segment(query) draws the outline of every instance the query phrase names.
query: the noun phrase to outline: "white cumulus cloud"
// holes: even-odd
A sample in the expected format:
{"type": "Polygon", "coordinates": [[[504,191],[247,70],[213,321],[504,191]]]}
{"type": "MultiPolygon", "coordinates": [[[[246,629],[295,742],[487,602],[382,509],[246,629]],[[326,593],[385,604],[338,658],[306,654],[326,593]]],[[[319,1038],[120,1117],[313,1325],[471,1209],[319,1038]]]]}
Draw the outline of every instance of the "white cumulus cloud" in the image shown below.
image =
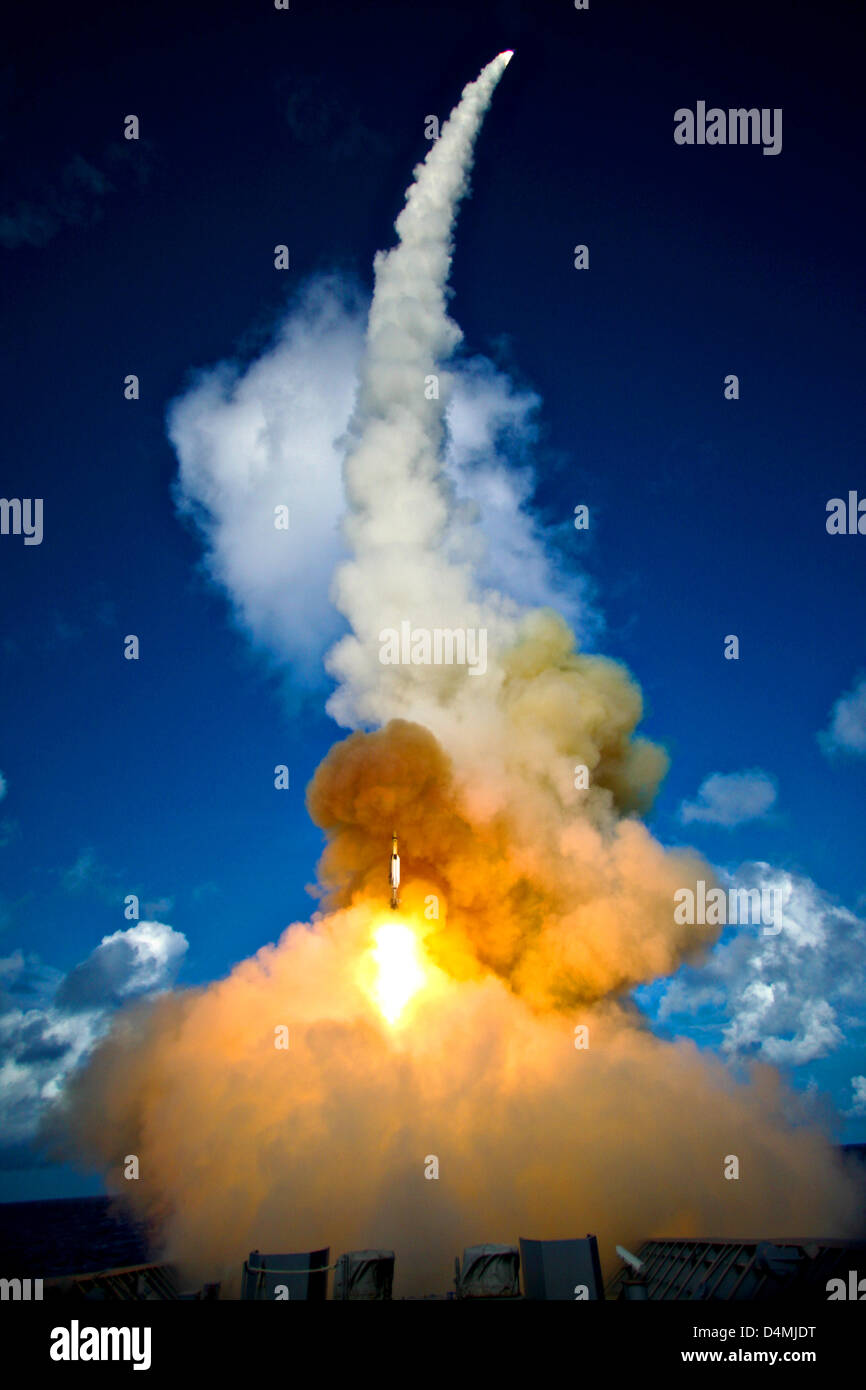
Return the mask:
{"type": "Polygon", "coordinates": [[[857,1116],[862,1115],[866,1115],[866,1076],[862,1075],[852,1076],[851,1081],[853,1099],[853,1103],[849,1114],[857,1116]]]}
{"type": "Polygon", "coordinates": [[[57,1004],[68,1009],[87,1009],[120,1003],[130,997],[167,988],[172,984],[187,948],[186,938],[168,925],[143,920],[132,927],[104,937],[98,947],[64,978],[56,996],[57,1004]]]}
{"type": "Polygon", "coordinates": [[[760,925],[735,927],[725,933],[703,967],[685,967],[666,988],[657,1010],[660,1020],[692,1018],[721,1028],[723,1049],[730,1055],[757,1056],[770,1063],[799,1065],[830,1054],[846,1044],[856,1043],[866,999],[866,921],[836,902],[810,879],[762,863],[744,864],[731,876],[723,876],[733,888],[776,890],[781,894],[782,922],[778,934],[766,934],[760,925]]]}
{"type": "Polygon", "coordinates": [[[206,542],[206,565],[213,579],[229,594],[238,621],[255,642],[282,660],[299,661],[308,672],[343,626],[328,597],[330,578],[343,549],[339,526],[343,510],[340,440],[351,414],[365,319],[355,296],[331,278],[314,282],[282,325],[271,348],[245,368],[226,363],[201,373],[189,391],[171,406],[168,431],[180,463],[176,494],[180,510],[193,518],[206,542]],[[277,529],[274,522],[276,506],[289,507],[289,529],[277,529]]]}
{"type": "Polygon", "coordinates": [[[185,936],[164,923],[142,922],[105,937],[90,955],[65,975],[19,950],[0,960],[0,1042],[4,1058],[0,1072],[0,1164],[31,1163],[32,1154],[27,1147],[36,1135],[46,1106],[60,1091],[68,1074],[84,1059],[108,1027],[115,1008],[124,1001],[166,990],[173,982],[188,946],[185,936]]]}
{"type": "Polygon", "coordinates": [[[866,1076],[851,1076],[852,1105],[848,1112],[851,1115],[866,1115],[866,1076]]]}

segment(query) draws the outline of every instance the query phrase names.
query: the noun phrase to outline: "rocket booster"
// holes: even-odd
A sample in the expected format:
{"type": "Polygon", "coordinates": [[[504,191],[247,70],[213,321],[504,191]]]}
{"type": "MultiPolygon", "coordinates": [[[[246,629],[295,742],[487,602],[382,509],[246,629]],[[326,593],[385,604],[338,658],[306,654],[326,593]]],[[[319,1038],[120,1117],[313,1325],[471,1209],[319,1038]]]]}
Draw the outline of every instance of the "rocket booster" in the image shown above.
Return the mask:
{"type": "Polygon", "coordinates": [[[400,862],[396,832],[392,833],[392,849],[389,868],[389,884],[391,891],[390,907],[396,909],[399,903],[398,890],[400,882],[400,862]]]}

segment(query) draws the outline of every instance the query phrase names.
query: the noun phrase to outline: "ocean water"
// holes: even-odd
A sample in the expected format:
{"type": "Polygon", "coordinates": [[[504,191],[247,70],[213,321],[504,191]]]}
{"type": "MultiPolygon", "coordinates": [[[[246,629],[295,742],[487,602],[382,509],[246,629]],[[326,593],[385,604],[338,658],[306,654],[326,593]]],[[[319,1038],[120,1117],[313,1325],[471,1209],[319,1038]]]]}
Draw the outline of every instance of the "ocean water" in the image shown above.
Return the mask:
{"type": "Polygon", "coordinates": [[[50,1277],[146,1263],[151,1257],[146,1230],[124,1214],[116,1200],[105,1195],[0,1204],[0,1277],[50,1277]]]}

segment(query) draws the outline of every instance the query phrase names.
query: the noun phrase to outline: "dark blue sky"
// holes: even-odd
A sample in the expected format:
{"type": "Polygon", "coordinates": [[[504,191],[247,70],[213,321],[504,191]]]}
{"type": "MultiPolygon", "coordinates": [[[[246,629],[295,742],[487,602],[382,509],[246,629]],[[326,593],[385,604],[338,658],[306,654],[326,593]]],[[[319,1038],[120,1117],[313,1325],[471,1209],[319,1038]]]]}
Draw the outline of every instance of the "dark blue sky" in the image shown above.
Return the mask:
{"type": "MultiPolygon", "coordinates": [[[[202,542],[177,516],[171,490],[177,469],[164,418],[196,367],[256,356],[307,276],[336,269],[370,289],[373,252],[388,244],[413,165],[425,155],[424,116],[448,113],[464,84],[503,47],[517,51],[485,124],[457,237],[452,310],[471,352],[483,352],[542,398],[534,506],[547,525],[566,529],[576,503],[590,504],[590,533],[569,533],[566,569],[589,576],[604,623],[595,646],[627,663],[646,693],[646,732],[669,747],[673,763],[650,823],[665,843],[693,842],[720,867],[761,860],[819,886],[823,901],[864,916],[863,756],[825,753],[816,736],[866,667],[863,590],[866,537],[827,536],[826,500],[866,486],[863,464],[862,58],[852,5],[732,3],[708,16],[695,5],[527,3],[351,4],[179,4],[46,6],[15,15],[2,66],[0,254],[4,263],[1,496],[45,498],[45,539],[37,548],[0,536],[3,605],[0,767],[8,788],[0,807],[0,957],[22,949],[63,974],[123,926],[123,894],[172,903],[160,916],[190,941],[180,982],[208,981],[308,912],[321,836],[306,818],[302,789],[339,730],[323,713],[326,684],[313,692],[253,650],[201,568],[202,542]],[[673,112],[697,104],[783,108],[783,153],[674,145],[673,112]],[[779,787],[771,813],[736,827],[682,822],[678,809],[710,774],[762,769],[779,787]],[[122,661],[122,637],[140,634],[143,660],[122,661]],[[290,765],[293,791],[275,794],[272,768],[290,765]],[[124,115],[141,117],[141,142],[122,140],[124,115]],[[141,375],[141,401],[122,399],[126,373],[141,375]],[[721,659],[725,634],[740,635],[740,662],[721,659]],[[274,270],[273,246],[290,244],[291,271],[274,270]],[[573,270],[574,244],[590,245],[590,271],[573,270]],[[741,400],[723,400],[725,374],[739,375],[741,400]]],[[[862,996],[834,1004],[844,1041],[799,1068],[795,1081],[828,1086],[840,1111],[851,1105],[850,1077],[864,1072],[862,996]]],[[[41,1194],[17,1153],[4,1194],[41,1194]]],[[[863,1116],[850,1115],[839,1134],[863,1140],[863,1116]]]]}

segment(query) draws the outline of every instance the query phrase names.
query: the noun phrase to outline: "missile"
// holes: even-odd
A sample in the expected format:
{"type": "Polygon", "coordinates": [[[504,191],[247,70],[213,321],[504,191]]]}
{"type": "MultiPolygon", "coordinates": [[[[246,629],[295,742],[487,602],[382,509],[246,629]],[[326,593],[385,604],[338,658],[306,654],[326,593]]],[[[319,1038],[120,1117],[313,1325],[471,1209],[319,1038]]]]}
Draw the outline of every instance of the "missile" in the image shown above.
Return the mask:
{"type": "Polygon", "coordinates": [[[391,891],[391,898],[390,905],[392,909],[396,909],[399,903],[398,892],[400,881],[400,861],[398,851],[398,845],[396,832],[392,832],[392,849],[389,868],[389,884],[391,891]]]}

